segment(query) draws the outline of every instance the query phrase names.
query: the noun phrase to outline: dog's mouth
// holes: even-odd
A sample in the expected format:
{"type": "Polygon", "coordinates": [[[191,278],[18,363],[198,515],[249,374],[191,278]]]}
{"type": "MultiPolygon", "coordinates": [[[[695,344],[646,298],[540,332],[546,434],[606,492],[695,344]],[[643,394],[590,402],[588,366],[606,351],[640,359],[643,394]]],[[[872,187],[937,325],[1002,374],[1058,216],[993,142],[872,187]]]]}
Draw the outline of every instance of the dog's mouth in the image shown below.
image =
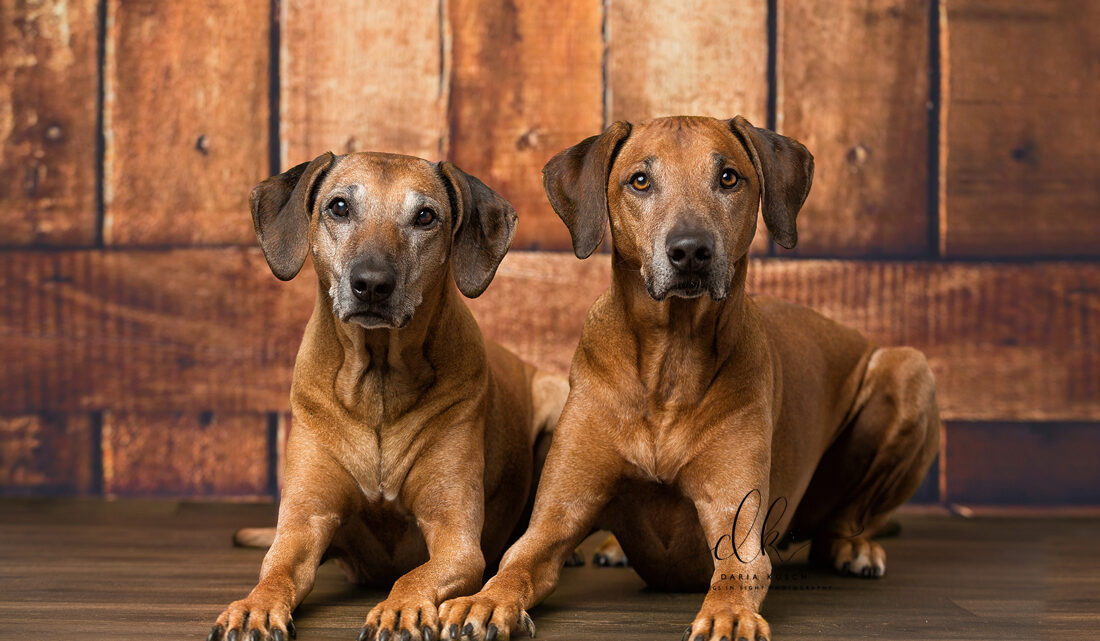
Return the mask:
{"type": "Polygon", "coordinates": [[[647,284],[647,292],[654,300],[659,302],[669,298],[695,299],[707,295],[716,302],[724,300],[728,292],[723,288],[716,286],[712,278],[705,275],[698,275],[679,278],[672,283],[664,287],[660,287],[655,284],[647,284]]]}
{"type": "Polygon", "coordinates": [[[341,321],[347,323],[359,325],[365,329],[401,329],[407,326],[411,319],[411,315],[398,317],[393,314],[371,309],[356,309],[342,316],[341,321]]]}

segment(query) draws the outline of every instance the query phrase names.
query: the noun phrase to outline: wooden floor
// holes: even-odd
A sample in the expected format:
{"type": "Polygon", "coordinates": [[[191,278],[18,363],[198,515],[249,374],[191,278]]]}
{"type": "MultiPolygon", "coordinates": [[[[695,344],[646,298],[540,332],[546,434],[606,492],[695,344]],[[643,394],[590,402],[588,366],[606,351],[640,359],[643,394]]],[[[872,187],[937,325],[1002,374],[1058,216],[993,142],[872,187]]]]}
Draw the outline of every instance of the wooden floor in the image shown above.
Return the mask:
{"type": "MultiPolygon", "coordinates": [[[[884,542],[889,556],[888,575],[880,580],[840,578],[797,563],[779,567],[764,610],[777,640],[812,639],[1100,639],[1100,518],[988,518],[967,520],[943,515],[904,514],[901,536],[884,542]]],[[[274,506],[161,502],[42,501],[0,500],[0,639],[202,639],[222,607],[251,589],[263,553],[231,547],[230,536],[235,527],[273,523],[274,506]]],[[[701,602],[701,595],[648,592],[630,569],[596,569],[590,565],[564,571],[562,584],[545,603],[532,611],[541,639],[599,639],[678,640],[701,602]]],[[[301,641],[353,640],[367,611],[384,594],[347,585],[336,567],[323,566],[316,588],[295,616],[301,641]]]]}

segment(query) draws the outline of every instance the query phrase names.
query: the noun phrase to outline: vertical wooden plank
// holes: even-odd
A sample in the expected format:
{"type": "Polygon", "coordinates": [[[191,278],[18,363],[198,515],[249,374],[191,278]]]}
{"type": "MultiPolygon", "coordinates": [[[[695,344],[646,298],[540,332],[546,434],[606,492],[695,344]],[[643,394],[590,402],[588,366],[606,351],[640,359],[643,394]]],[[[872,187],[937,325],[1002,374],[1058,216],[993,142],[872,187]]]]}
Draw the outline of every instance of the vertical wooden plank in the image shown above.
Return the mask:
{"type": "Polygon", "coordinates": [[[24,2],[17,0],[0,0],[0,246],[55,245],[91,245],[96,239],[96,107],[98,86],[97,61],[97,1],[89,0],[24,2]]]}
{"type": "Polygon", "coordinates": [[[542,189],[541,169],[553,154],[601,130],[603,122],[602,37],[602,6],[600,0],[581,0],[576,2],[522,3],[505,0],[446,0],[446,11],[452,35],[452,68],[449,117],[450,129],[450,157],[463,169],[475,175],[509,199],[519,212],[519,223],[513,248],[570,249],[569,233],[549,206],[542,189]]]}
{"type": "Polygon", "coordinates": [[[258,497],[267,495],[269,466],[267,438],[267,416],[261,413],[240,414],[190,413],[121,413],[109,412],[104,415],[102,439],[104,490],[110,496],[258,497]]]}
{"type": "MultiPolygon", "coordinates": [[[[660,0],[653,2],[612,1],[608,4],[607,107],[609,121],[624,120],[636,122],[667,115],[702,115],[725,119],[741,114],[758,126],[767,126],[768,64],[767,2],[763,0],[733,3],[716,0],[660,0]]],[[[766,254],[770,245],[762,220],[752,248],[754,254],[766,254]]]]}
{"type": "Polygon", "coordinates": [[[43,413],[0,417],[0,494],[46,494],[57,495],[86,494],[97,490],[96,465],[93,458],[98,454],[91,418],[86,414],[67,414],[43,413]]]}
{"type": "Polygon", "coordinates": [[[942,158],[946,178],[945,197],[941,203],[940,245],[945,256],[1100,256],[1100,137],[1100,3],[1076,0],[949,0],[946,5],[946,41],[951,63],[946,92],[947,145],[942,158]]]}
{"type": "Polygon", "coordinates": [[[105,139],[105,203],[104,240],[111,244],[251,244],[255,242],[246,200],[251,186],[268,175],[270,2],[213,0],[201,3],[161,2],[154,0],[108,0],[104,119],[105,139]]]}
{"type": "Polygon", "coordinates": [[[389,0],[286,0],[282,4],[280,51],[281,81],[281,161],[284,169],[315,157],[328,149],[336,153],[373,150],[414,155],[432,159],[439,158],[445,132],[446,89],[443,33],[438,2],[393,2],[389,0]]]}
{"type": "Polygon", "coordinates": [[[929,251],[928,210],[929,6],[927,0],[872,0],[856,3],[778,1],[777,126],[780,132],[804,142],[816,158],[813,188],[798,221],[800,243],[794,252],[809,256],[921,256],[929,251]]]}

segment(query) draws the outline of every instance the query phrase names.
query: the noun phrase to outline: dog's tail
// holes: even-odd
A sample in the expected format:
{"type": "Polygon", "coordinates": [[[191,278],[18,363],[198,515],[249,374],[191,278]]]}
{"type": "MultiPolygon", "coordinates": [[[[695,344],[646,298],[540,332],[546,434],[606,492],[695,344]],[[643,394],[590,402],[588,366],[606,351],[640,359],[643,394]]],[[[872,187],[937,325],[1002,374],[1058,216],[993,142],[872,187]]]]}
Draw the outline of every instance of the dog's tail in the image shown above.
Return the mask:
{"type": "Polygon", "coordinates": [[[268,527],[266,528],[243,528],[235,532],[233,536],[233,541],[234,545],[239,547],[262,548],[269,548],[272,544],[275,538],[275,527],[268,527]]]}

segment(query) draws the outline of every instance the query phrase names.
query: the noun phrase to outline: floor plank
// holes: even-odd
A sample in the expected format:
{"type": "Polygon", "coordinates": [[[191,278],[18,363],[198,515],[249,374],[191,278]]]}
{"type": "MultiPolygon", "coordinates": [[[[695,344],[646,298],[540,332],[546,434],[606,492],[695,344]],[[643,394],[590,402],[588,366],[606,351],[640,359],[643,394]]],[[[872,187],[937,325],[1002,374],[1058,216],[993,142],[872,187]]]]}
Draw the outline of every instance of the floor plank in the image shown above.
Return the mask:
{"type": "MultiPolygon", "coordinates": [[[[1023,519],[1019,518],[964,518],[912,513],[900,516],[902,536],[884,543],[890,556],[889,574],[879,581],[835,577],[797,562],[779,566],[764,609],[777,639],[1033,639],[1038,638],[1083,639],[1100,624],[1100,555],[1093,543],[1100,534],[1100,518],[1023,519]]],[[[275,506],[262,504],[209,504],[137,501],[41,500],[5,499],[0,504],[0,638],[68,638],[77,634],[117,640],[160,638],[201,639],[225,604],[245,594],[255,580],[263,552],[231,548],[229,538],[235,527],[273,522],[275,506]]],[[[562,583],[545,603],[532,611],[541,639],[678,639],[701,601],[699,594],[670,594],[646,590],[639,578],[629,570],[588,567],[564,570],[562,583]]],[[[302,641],[352,640],[367,611],[384,594],[347,585],[337,567],[324,565],[315,589],[295,616],[302,641]]],[[[600,535],[585,542],[589,552],[600,535]]]]}

